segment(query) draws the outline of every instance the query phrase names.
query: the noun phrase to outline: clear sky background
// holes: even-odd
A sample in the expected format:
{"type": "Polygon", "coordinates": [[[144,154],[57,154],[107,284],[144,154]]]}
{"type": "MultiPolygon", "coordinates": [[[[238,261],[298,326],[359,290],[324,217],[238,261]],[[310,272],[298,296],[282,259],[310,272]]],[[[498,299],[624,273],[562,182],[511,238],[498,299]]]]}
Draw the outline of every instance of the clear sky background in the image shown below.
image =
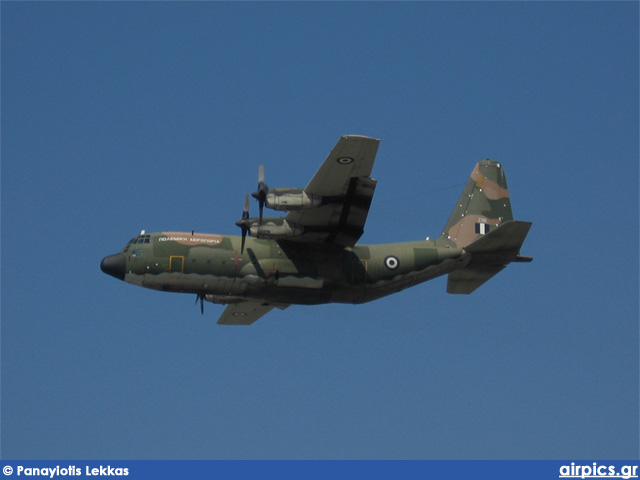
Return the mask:
{"type": "Polygon", "coordinates": [[[566,459],[638,458],[638,2],[412,3],[168,3],[2,2],[2,458],[13,459],[566,459]],[[237,234],[244,194],[256,190],[258,166],[264,162],[270,187],[303,187],[344,133],[382,138],[373,175],[379,182],[361,243],[404,241],[439,235],[476,161],[489,157],[504,164],[516,219],[534,222],[521,253],[535,257],[532,264],[514,264],[470,296],[448,296],[444,277],[366,305],[295,306],[268,314],[251,327],[220,327],[215,322],[224,307],[207,303],[202,317],[193,296],[154,292],[120,282],[99,271],[101,257],[117,252],[140,231],[177,230],[237,234]]]}

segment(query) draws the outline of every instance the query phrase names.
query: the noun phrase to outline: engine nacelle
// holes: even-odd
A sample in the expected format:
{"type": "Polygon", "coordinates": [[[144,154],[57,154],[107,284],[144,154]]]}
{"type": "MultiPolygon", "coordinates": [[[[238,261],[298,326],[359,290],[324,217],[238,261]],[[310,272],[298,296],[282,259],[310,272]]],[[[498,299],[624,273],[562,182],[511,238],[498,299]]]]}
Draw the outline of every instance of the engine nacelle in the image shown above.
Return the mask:
{"type": "Polygon", "coordinates": [[[304,228],[291,223],[281,218],[264,218],[262,226],[255,223],[252,224],[249,230],[249,234],[253,237],[261,239],[279,239],[295,237],[304,234],[304,228]]]}
{"type": "Polygon", "coordinates": [[[313,195],[309,195],[301,189],[269,189],[265,199],[265,205],[269,208],[276,210],[282,211],[299,210],[316,207],[322,205],[322,197],[313,195]]]}

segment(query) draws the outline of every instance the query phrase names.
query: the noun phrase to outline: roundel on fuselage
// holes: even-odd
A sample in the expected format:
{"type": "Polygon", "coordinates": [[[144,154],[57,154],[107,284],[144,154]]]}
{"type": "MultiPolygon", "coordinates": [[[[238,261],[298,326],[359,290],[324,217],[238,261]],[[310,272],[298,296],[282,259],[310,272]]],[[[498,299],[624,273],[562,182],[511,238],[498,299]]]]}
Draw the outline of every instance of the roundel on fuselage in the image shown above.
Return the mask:
{"type": "Polygon", "coordinates": [[[394,270],[398,268],[399,266],[399,261],[397,257],[393,256],[387,256],[384,261],[385,267],[389,269],[390,270],[394,270]]]}

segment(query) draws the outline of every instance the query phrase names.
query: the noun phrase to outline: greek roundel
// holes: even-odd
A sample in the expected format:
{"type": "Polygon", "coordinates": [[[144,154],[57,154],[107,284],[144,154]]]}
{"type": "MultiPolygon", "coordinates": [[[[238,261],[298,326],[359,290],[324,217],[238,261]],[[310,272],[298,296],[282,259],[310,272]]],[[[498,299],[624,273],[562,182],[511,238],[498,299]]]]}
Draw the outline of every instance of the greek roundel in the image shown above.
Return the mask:
{"type": "Polygon", "coordinates": [[[399,265],[399,261],[397,257],[393,256],[387,256],[384,261],[385,265],[388,269],[393,270],[397,269],[399,265]]]}

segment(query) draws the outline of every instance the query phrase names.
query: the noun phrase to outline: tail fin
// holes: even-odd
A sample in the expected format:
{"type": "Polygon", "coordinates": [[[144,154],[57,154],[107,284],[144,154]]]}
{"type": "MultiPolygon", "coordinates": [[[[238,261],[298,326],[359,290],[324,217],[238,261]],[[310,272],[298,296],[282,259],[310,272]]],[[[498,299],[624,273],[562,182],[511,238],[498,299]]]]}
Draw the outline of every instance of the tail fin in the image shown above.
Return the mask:
{"type": "Polygon", "coordinates": [[[462,248],[494,229],[505,222],[513,220],[511,205],[505,176],[500,163],[487,159],[477,163],[464,190],[443,231],[438,243],[442,243],[453,247],[462,248]]]}
{"type": "Polygon", "coordinates": [[[503,269],[509,262],[529,262],[532,258],[520,256],[520,248],[526,237],[531,226],[530,222],[513,221],[513,217],[506,179],[500,163],[489,160],[484,160],[477,163],[463,192],[437,243],[439,245],[464,249],[464,267],[449,273],[447,289],[448,293],[469,294],[503,269]]]}

